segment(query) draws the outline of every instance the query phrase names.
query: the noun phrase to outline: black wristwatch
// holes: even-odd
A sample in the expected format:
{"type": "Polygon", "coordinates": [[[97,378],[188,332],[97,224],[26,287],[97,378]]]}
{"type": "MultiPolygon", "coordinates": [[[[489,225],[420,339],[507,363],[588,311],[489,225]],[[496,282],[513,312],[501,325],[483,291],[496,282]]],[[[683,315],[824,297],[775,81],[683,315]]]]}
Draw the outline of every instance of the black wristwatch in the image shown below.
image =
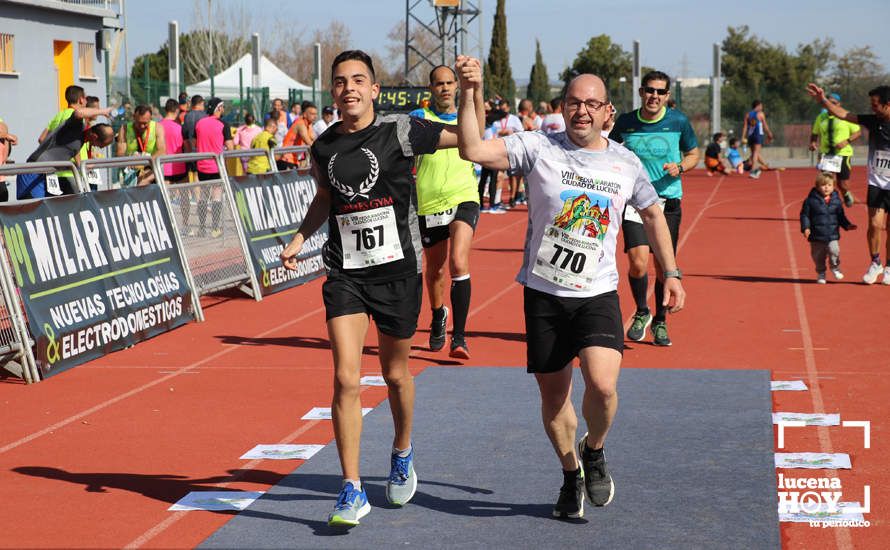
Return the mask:
{"type": "Polygon", "coordinates": [[[684,168],[681,163],[678,163],[678,168],[679,174],[682,174],[684,172],[684,168]]]}
{"type": "Polygon", "coordinates": [[[663,272],[664,277],[665,279],[669,278],[673,278],[682,279],[682,274],[681,270],[678,268],[674,270],[667,270],[663,272]]]}

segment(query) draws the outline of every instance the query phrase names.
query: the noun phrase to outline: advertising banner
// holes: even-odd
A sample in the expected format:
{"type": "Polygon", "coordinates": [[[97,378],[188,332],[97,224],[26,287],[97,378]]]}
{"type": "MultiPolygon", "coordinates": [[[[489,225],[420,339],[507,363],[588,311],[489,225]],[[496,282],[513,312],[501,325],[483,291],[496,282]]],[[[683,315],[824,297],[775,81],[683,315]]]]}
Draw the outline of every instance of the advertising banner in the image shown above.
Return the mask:
{"type": "Polygon", "coordinates": [[[315,179],[292,170],[284,172],[241,176],[229,178],[242,224],[244,228],[252,261],[264,296],[311,281],[323,274],[322,248],[328,238],[327,223],[305,242],[298,258],[296,271],[285,270],[278,256],[298,230],[315,195],[316,187],[315,179]]]}
{"type": "Polygon", "coordinates": [[[192,319],[191,294],[161,192],[155,185],[70,196],[18,205],[0,205],[0,223],[16,282],[25,310],[30,331],[35,341],[35,357],[43,378],[173,329],[192,319]]]}

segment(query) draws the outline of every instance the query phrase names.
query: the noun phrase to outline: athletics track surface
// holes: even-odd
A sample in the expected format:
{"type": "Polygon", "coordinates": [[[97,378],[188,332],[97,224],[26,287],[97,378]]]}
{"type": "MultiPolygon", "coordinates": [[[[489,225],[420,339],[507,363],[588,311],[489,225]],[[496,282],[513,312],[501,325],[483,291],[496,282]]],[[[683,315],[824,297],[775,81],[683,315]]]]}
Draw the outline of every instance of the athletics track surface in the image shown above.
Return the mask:
{"type": "MultiPolygon", "coordinates": [[[[27,388],[11,378],[0,383],[0,484],[3,488],[0,547],[189,548],[200,544],[233,517],[226,513],[166,511],[170,505],[192,490],[268,490],[301,463],[290,461],[248,461],[237,458],[258,443],[329,443],[333,436],[329,421],[299,420],[312,407],[330,405],[331,375],[319,281],[256,302],[233,294],[204,298],[208,322],[190,325],[27,388]]],[[[796,477],[839,476],[846,500],[862,501],[864,484],[871,486],[870,528],[821,529],[802,524],[781,524],[781,541],[784,548],[885,548],[890,529],[890,475],[886,467],[890,380],[885,323],[890,287],[855,284],[866,267],[864,205],[854,206],[848,214],[861,229],[841,235],[844,282],[815,285],[807,244],[798,232],[797,211],[811,184],[812,170],[769,171],[758,181],[742,178],[706,178],[700,169],[685,178],[684,216],[679,259],[688,295],[687,310],[668,320],[675,346],[664,350],[645,343],[631,343],[623,361],[625,368],[767,370],[773,380],[804,379],[810,391],[772,393],[773,411],[840,413],[843,420],[871,420],[871,449],[863,449],[862,430],[838,427],[789,429],[786,433],[786,452],[849,452],[853,470],[784,470],[796,477]]],[[[482,217],[471,261],[474,289],[469,326],[472,357],[467,366],[513,367],[524,364],[521,288],[512,281],[521,258],[525,211],[482,217]]],[[[444,354],[423,351],[427,331],[417,333],[411,363],[414,373],[454,363],[444,354]]],[[[362,374],[378,374],[375,337],[369,334],[362,374]]],[[[385,388],[364,387],[363,405],[374,408],[385,399],[385,388]]],[[[631,302],[623,276],[620,289],[625,319],[631,314],[631,302]]],[[[857,196],[864,196],[864,172],[860,167],[852,176],[857,196]]],[[[424,310],[419,325],[427,328],[430,314],[424,310]]],[[[551,489],[539,502],[548,502],[555,495],[551,489]]],[[[615,505],[623,497],[618,479],[615,505]]],[[[512,405],[538,408],[533,401],[512,405]]],[[[727,478],[732,476],[732,463],[725,464],[727,478]]],[[[536,444],[547,445],[541,430],[536,444]]],[[[366,471],[365,476],[379,477],[382,472],[366,471]]]]}

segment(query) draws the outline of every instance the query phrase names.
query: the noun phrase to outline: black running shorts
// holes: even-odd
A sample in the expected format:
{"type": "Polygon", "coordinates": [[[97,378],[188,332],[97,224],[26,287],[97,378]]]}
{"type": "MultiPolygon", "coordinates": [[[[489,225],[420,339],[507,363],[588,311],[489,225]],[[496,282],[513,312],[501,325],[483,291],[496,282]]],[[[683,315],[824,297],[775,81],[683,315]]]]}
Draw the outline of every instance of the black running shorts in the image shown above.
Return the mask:
{"type": "Polygon", "coordinates": [[[869,208],[882,209],[887,212],[890,212],[890,190],[886,190],[875,186],[869,185],[868,188],[867,201],[867,205],[869,208]]]}
{"type": "Polygon", "coordinates": [[[851,176],[851,156],[843,156],[842,159],[841,168],[840,172],[836,176],[839,181],[848,181],[851,176]]]}
{"type": "MultiPolygon", "coordinates": [[[[419,215],[419,223],[422,240],[422,244],[424,248],[429,248],[440,242],[447,240],[450,236],[450,223],[443,225],[436,225],[432,227],[428,227],[428,223],[437,223],[431,220],[440,220],[443,214],[447,215],[447,210],[446,213],[433,214],[432,216],[419,215]]],[[[451,223],[455,221],[461,221],[468,224],[474,231],[478,221],[480,210],[480,205],[475,202],[464,202],[455,207],[454,218],[451,223]]]]}
{"type": "Polygon", "coordinates": [[[422,297],[422,275],[418,275],[382,283],[363,283],[344,277],[328,278],[323,285],[323,299],[326,310],[326,319],[357,313],[365,313],[372,318],[381,332],[393,337],[402,339],[412,337],[416,330],[422,297]]]}
{"type": "Polygon", "coordinates": [[[623,327],[617,290],[592,297],[578,298],[559,297],[524,287],[524,306],[527,340],[527,373],[550,373],[559,371],[571,362],[583,348],[594,346],[610,348],[623,353],[624,345],[623,327]]]}
{"type": "MultiPolygon", "coordinates": [[[[665,217],[671,237],[673,247],[675,254],[678,241],[682,215],[681,203],[681,199],[666,199],[664,210],[665,217]]],[[[624,220],[622,224],[622,232],[624,243],[624,252],[626,253],[630,249],[639,246],[650,246],[642,223],[624,220]]]]}

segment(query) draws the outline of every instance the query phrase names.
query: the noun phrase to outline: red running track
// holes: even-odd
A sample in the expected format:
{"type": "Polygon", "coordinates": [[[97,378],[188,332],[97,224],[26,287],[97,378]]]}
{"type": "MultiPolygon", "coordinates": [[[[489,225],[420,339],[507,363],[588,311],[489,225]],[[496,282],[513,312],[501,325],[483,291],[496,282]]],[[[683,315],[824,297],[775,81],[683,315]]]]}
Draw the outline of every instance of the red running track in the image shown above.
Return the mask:
{"type": "MultiPolygon", "coordinates": [[[[229,519],[228,513],[168,512],[168,506],[193,489],[265,490],[294,468],[293,461],[244,461],[238,457],[258,443],[328,443],[333,436],[329,422],[299,419],[312,406],[329,406],[332,378],[319,281],[257,302],[233,294],[204,299],[207,322],[187,326],[28,387],[12,379],[1,380],[0,480],[4,495],[0,520],[0,547],[102,547],[189,548],[197,545],[229,519]]],[[[787,452],[847,452],[852,456],[852,471],[786,471],[796,477],[839,476],[847,500],[862,500],[863,485],[871,485],[869,528],[823,529],[801,524],[782,524],[784,548],[886,548],[890,473],[886,470],[889,378],[884,322],[890,287],[857,284],[867,265],[864,205],[855,205],[848,214],[861,229],[841,236],[843,266],[847,279],[816,286],[806,243],[798,231],[797,212],[811,184],[812,171],[765,172],[761,179],[705,177],[699,170],[685,178],[684,217],[679,258],[688,295],[687,310],[668,319],[673,348],[656,348],[647,342],[629,344],[623,365],[630,368],[769,369],[774,380],[804,379],[811,391],[774,393],[774,411],[839,412],[844,420],[871,420],[871,449],[863,449],[862,431],[842,427],[793,429],[786,433],[787,452]]],[[[468,365],[516,368],[525,364],[520,287],[512,281],[521,261],[525,210],[481,218],[472,254],[473,303],[468,328],[473,358],[468,365]]],[[[424,351],[427,330],[417,332],[411,363],[413,372],[455,363],[444,354],[424,351]]],[[[368,339],[362,374],[378,374],[374,335],[368,339]]],[[[363,389],[363,406],[377,406],[385,397],[385,388],[369,387],[363,389]]],[[[856,170],[853,180],[857,195],[865,196],[863,170],[856,170]]],[[[626,319],[633,310],[624,280],[620,289],[626,319]]],[[[419,326],[428,327],[430,313],[423,311],[419,326]]]]}

